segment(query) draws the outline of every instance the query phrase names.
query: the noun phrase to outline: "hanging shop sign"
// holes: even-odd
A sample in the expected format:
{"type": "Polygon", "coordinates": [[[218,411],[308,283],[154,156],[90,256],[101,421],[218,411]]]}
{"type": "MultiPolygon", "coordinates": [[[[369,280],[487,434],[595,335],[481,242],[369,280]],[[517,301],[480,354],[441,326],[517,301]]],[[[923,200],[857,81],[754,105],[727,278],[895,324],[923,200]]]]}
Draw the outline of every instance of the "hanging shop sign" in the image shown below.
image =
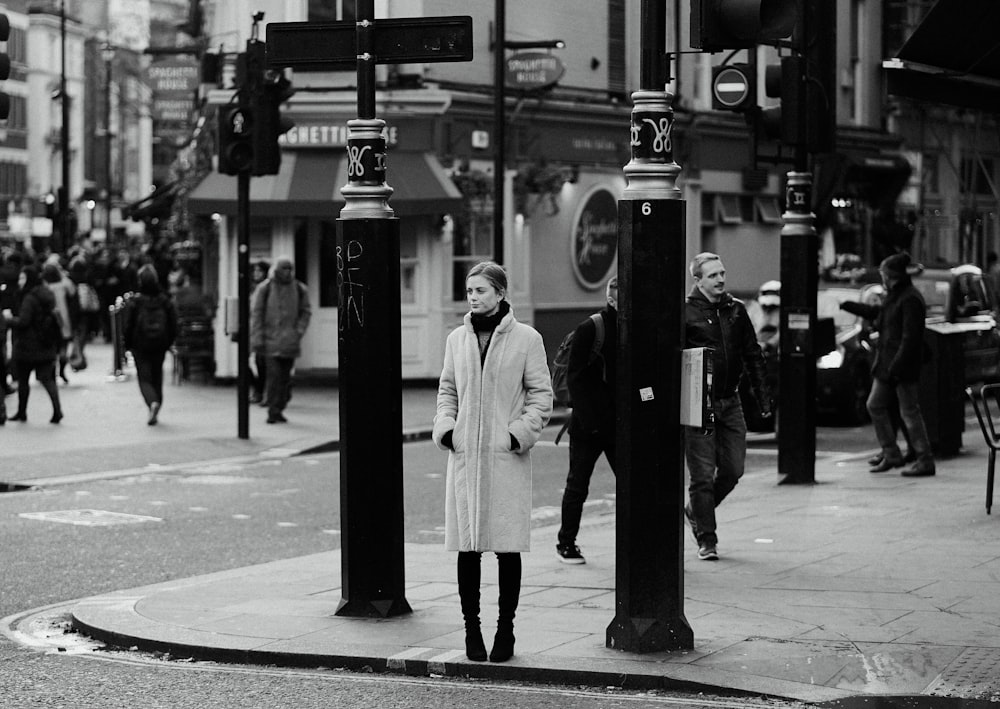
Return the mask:
{"type": "Polygon", "coordinates": [[[617,198],[608,188],[597,185],[581,201],[574,219],[570,242],[570,257],[574,273],[580,284],[588,290],[597,290],[603,288],[615,267],[617,254],[617,198]]]}
{"type": "Polygon", "coordinates": [[[541,88],[553,85],[559,81],[565,72],[565,67],[559,58],[552,54],[537,52],[518,52],[507,58],[505,64],[505,81],[507,86],[517,89],[527,90],[541,88]]]}

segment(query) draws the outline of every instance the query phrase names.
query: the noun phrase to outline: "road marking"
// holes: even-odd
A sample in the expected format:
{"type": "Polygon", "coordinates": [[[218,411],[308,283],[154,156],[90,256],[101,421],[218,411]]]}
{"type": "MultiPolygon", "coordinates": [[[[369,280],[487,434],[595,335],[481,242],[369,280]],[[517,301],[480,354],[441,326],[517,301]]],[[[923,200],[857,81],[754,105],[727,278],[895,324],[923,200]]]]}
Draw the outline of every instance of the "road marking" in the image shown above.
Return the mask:
{"type": "Polygon", "coordinates": [[[41,512],[19,513],[19,517],[35,520],[70,524],[80,526],[108,526],[149,522],[161,522],[163,518],[91,509],[79,509],[41,512]]]}

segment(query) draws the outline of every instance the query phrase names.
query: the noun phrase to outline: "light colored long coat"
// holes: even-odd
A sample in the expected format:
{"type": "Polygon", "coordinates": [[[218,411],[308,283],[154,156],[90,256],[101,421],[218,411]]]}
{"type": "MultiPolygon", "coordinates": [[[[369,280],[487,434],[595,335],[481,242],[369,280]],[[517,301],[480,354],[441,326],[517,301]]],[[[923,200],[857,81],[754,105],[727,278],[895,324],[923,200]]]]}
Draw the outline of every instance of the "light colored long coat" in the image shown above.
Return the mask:
{"type": "Polygon", "coordinates": [[[481,363],[478,340],[468,313],[462,326],[449,333],[434,418],[433,441],[444,450],[443,437],[451,430],[453,447],[447,463],[445,544],[448,551],[528,552],[530,544],[531,484],[532,473],[530,451],[539,438],[552,410],[552,389],[542,337],[535,329],[517,322],[511,311],[499,322],[488,347],[485,360],[481,363]],[[516,437],[520,447],[512,452],[510,436],[516,437]]]}

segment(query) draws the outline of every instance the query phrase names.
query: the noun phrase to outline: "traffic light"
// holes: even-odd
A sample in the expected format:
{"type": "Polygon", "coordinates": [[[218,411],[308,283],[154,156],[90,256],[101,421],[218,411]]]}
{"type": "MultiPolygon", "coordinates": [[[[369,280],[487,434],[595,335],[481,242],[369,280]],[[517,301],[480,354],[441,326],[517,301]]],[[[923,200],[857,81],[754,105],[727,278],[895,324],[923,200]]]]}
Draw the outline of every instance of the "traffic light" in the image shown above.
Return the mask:
{"type": "Polygon", "coordinates": [[[754,68],[751,64],[729,64],[714,67],[712,73],[712,105],[714,109],[741,112],[745,112],[756,106],[756,78],[754,68]]]}
{"type": "MultiPolygon", "coordinates": [[[[4,50],[0,55],[0,81],[8,79],[10,75],[11,65],[10,55],[4,50]]],[[[10,97],[6,92],[0,91],[0,120],[5,120],[9,117],[11,104],[10,97]]],[[[10,24],[8,16],[4,13],[0,13],[0,41],[7,42],[10,34],[10,24]]]]}
{"type": "Polygon", "coordinates": [[[255,114],[256,119],[253,126],[253,147],[254,161],[252,174],[256,176],[278,174],[281,162],[281,149],[278,141],[279,137],[293,127],[293,122],[281,114],[281,104],[294,94],[290,81],[281,74],[277,74],[273,79],[267,77],[256,95],[255,114]]]}
{"type": "Polygon", "coordinates": [[[253,116],[249,106],[241,103],[227,105],[221,108],[219,114],[218,139],[218,171],[223,174],[235,175],[252,168],[254,160],[253,143],[252,145],[253,116]]]}
{"type": "Polygon", "coordinates": [[[760,44],[771,44],[790,37],[796,22],[798,0],[690,0],[690,42],[692,47],[712,52],[728,49],[751,48],[760,44]]]}
{"type": "Polygon", "coordinates": [[[799,93],[803,88],[803,60],[798,55],[781,58],[781,65],[770,65],[765,68],[765,95],[771,98],[779,98],[780,106],[766,107],[760,113],[759,126],[764,138],[771,140],[779,140],[784,144],[792,146],[799,144],[801,139],[799,114],[800,106],[799,93]]]}

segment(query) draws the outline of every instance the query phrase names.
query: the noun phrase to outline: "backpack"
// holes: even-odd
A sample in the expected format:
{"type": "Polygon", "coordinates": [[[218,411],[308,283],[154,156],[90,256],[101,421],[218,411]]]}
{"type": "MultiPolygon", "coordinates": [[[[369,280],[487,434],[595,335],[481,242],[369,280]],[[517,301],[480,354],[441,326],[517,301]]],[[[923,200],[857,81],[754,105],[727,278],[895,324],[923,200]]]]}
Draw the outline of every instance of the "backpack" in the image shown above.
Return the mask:
{"type": "Polygon", "coordinates": [[[135,336],[136,345],[145,350],[166,350],[170,345],[168,330],[168,319],[166,306],[161,297],[149,297],[141,300],[137,314],[135,336]]]}
{"type": "MultiPolygon", "coordinates": [[[[568,406],[572,406],[567,380],[570,351],[575,332],[575,328],[565,336],[558,348],[550,368],[553,392],[556,401],[564,402],[568,406]]],[[[588,365],[594,362],[601,354],[605,336],[605,331],[603,319],[600,313],[595,313],[590,316],[594,323],[596,331],[594,342],[590,354],[588,365]]]]}

